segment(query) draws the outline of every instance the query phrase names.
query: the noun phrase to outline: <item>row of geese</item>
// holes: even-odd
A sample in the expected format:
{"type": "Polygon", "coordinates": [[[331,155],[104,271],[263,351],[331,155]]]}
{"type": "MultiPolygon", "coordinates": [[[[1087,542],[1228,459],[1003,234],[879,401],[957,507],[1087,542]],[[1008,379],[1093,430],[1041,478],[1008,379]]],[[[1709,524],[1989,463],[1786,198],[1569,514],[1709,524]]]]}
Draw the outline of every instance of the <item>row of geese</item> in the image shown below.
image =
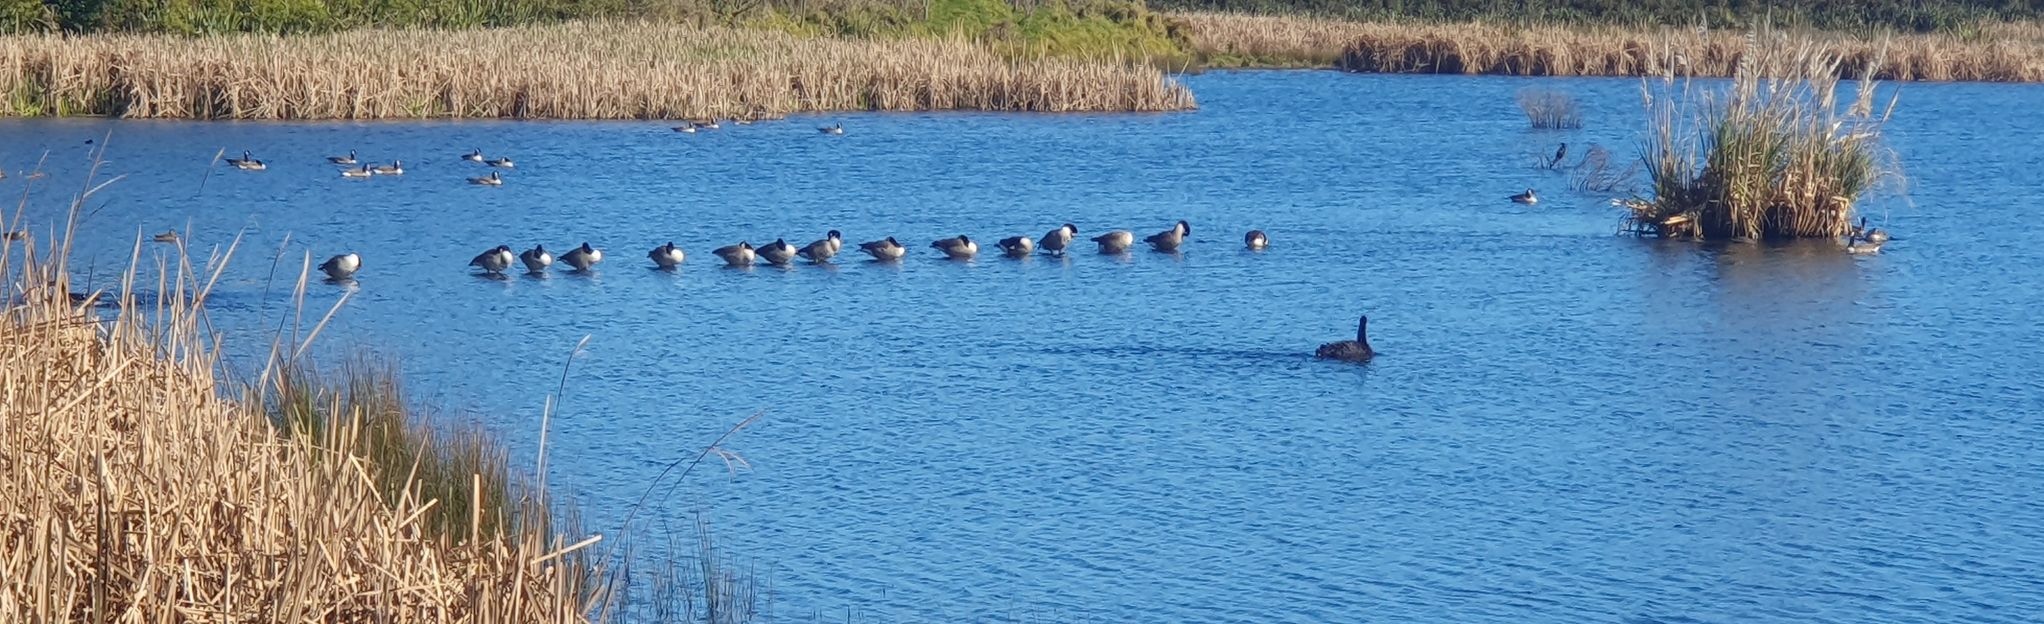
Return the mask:
{"type": "MultiPolygon", "coordinates": [[[[347,167],[341,170],[340,175],[345,178],[368,178],[376,176],[402,176],[405,171],[401,160],[394,159],[387,165],[361,161],[354,150],[343,156],[330,156],[325,159],[329,164],[347,167]]],[[[462,160],[484,164],[497,169],[509,169],[517,167],[515,161],[507,157],[487,158],[479,148],[461,156],[462,160]]],[[[228,164],[244,171],[267,171],[267,163],[255,158],[250,151],[244,151],[240,157],[224,159],[228,164]]],[[[490,186],[501,186],[504,182],[499,172],[493,170],[489,175],[469,178],[469,183],[490,186]]]]}
{"type": "MultiPolygon", "coordinates": [[[[711,251],[728,266],[744,267],[762,263],[785,267],[800,259],[819,264],[828,262],[845,248],[841,232],[831,230],[821,239],[799,247],[782,239],[757,247],[743,241],[711,251]]],[[[604,252],[586,242],[557,256],[540,245],[516,254],[509,245],[500,245],[477,254],[468,265],[488,274],[501,274],[520,264],[531,273],[544,272],[558,262],[580,272],[589,271],[604,260],[604,252]]],[[[1037,253],[1061,256],[1072,250],[1080,228],[1068,223],[1051,230],[1037,240],[1026,236],[1005,237],[994,244],[1006,257],[1021,258],[1037,253]]],[[[1141,239],[1155,251],[1170,253],[1180,251],[1191,232],[1189,224],[1181,219],[1166,230],[1141,239]]],[[[907,256],[907,248],[893,237],[858,244],[857,249],[877,261],[897,262],[907,256]]],[[[979,254],[979,243],[964,235],[934,241],[929,245],[954,261],[970,259],[979,254]]],[[[347,280],[363,266],[359,254],[347,253],[330,257],[318,268],[332,280],[347,280]]],[[[1126,230],[1115,230],[1091,238],[1101,254],[1125,254],[1135,245],[1135,234],[1126,230]]],[[[646,253],[656,268],[672,270],[684,262],[688,254],[670,241],[646,253]]],[[[1245,248],[1258,251],[1268,248],[1269,238],[1262,230],[1252,230],[1244,235],[1245,248]]],[[[176,242],[175,232],[156,235],[155,241],[176,242]]]]}

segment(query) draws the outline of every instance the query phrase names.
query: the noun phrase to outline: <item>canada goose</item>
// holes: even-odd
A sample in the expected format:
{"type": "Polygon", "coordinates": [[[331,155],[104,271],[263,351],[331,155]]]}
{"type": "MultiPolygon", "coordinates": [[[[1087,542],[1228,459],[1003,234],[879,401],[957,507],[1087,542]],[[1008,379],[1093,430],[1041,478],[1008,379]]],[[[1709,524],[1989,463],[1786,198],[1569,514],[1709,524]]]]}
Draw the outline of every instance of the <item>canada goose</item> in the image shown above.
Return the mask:
{"type": "Polygon", "coordinates": [[[978,248],[977,244],[963,234],[953,238],[940,239],[932,243],[931,247],[939,250],[952,260],[964,260],[969,259],[976,255],[978,248]]]}
{"type": "Polygon", "coordinates": [[[500,274],[510,266],[514,259],[511,249],[506,245],[501,245],[485,251],[475,257],[468,265],[482,268],[486,273],[495,274],[500,274]]]}
{"type": "Polygon", "coordinates": [[[1039,247],[1047,253],[1054,255],[1064,255],[1070,243],[1078,232],[1078,228],[1074,224],[1067,223],[1047,233],[1039,240],[1039,247]]]}
{"type": "Polygon", "coordinates": [[[1865,231],[1861,238],[1863,241],[1877,245],[1883,244],[1889,240],[1889,235],[1883,230],[1879,228],[1873,228],[1865,231]]]}
{"type": "Polygon", "coordinates": [[[1565,158],[1567,151],[1567,143],[1563,141],[1560,145],[1550,163],[1550,168],[1555,167],[1559,167],[1565,158]]]}
{"type": "Polygon", "coordinates": [[[331,164],[344,165],[352,165],[357,164],[357,156],[355,151],[351,150],[346,156],[331,156],[326,158],[331,164]]]}
{"type": "Polygon", "coordinates": [[[800,249],[797,253],[803,257],[813,262],[820,263],[827,261],[841,250],[842,245],[841,234],[838,230],[830,230],[825,238],[815,241],[800,249]]]}
{"type": "Polygon", "coordinates": [[[713,250],[713,254],[725,260],[729,266],[736,267],[750,266],[754,263],[756,255],[755,251],[749,243],[743,241],[737,244],[718,248],[713,250]]]}
{"type": "Polygon", "coordinates": [[[1533,189],[1529,188],[1523,193],[1510,196],[1509,200],[1515,203],[1526,204],[1536,204],[1538,200],[1536,193],[1533,189]]]}
{"type": "Polygon", "coordinates": [[[696,128],[706,130],[713,130],[722,128],[715,118],[706,119],[706,120],[691,122],[691,125],[696,128]]]}
{"type": "Polygon", "coordinates": [[[463,155],[461,159],[474,162],[484,162],[485,157],[479,148],[473,150],[469,153],[463,155]]]}
{"type": "Polygon", "coordinates": [[[682,125],[672,127],[672,130],[679,133],[695,133],[699,130],[694,124],[684,124],[682,125]]]}
{"type": "Polygon", "coordinates": [[[1872,254],[1880,251],[1883,244],[1869,241],[1862,240],[1849,242],[1846,248],[1846,252],[1850,254],[1872,254]]]}
{"type": "Polygon", "coordinates": [[[775,242],[762,246],[755,250],[758,258],[774,265],[789,265],[795,257],[797,252],[794,246],[783,239],[776,239],[775,242]]]}
{"type": "Polygon", "coordinates": [[[479,177],[467,178],[471,184],[493,186],[502,186],[503,180],[498,172],[492,171],[489,175],[479,177]]]}
{"type": "Polygon", "coordinates": [[[1028,236],[1015,236],[997,240],[997,246],[1003,251],[1006,256],[1013,258],[1020,258],[1025,257],[1033,253],[1035,246],[1034,242],[1028,236]]]}
{"type": "Polygon", "coordinates": [[[754,123],[751,119],[734,117],[730,119],[731,123],[738,125],[750,125],[754,123]]]}
{"type": "Polygon", "coordinates": [[[249,151],[244,151],[241,158],[236,159],[234,158],[227,159],[226,162],[241,170],[254,171],[259,171],[266,170],[266,165],[261,161],[253,158],[249,151]]]}
{"type": "Polygon", "coordinates": [[[818,127],[819,131],[825,134],[832,135],[843,135],[845,132],[841,123],[830,126],[818,127]]]}
{"type": "Polygon", "coordinates": [[[0,235],[0,240],[15,241],[26,240],[29,234],[26,230],[12,230],[0,235]]]}
{"type": "Polygon", "coordinates": [[[543,245],[536,245],[531,249],[520,253],[518,257],[529,273],[542,273],[553,263],[554,259],[552,255],[544,249],[543,245]]]}
{"type": "Polygon", "coordinates": [[[891,236],[885,239],[867,242],[860,244],[860,249],[879,261],[893,261],[901,259],[905,254],[905,247],[901,245],[891,236]]]}
{"type": "Polygon", "coordinates": [[[1183,243],[1185,238],[1190,232],[1189,223],[1180,219],[1171,229],[1146,237],[1145,241],[1151,245],[1156,251],[1165,252],[1175,252],[1183,243]]]}
{"type": "Polygon", "coordinates": [[[357,168],[345,169],[340,172],[340,175],[345,178],[369,178],[374,175],[374,171],[370,166],[365,164],[357,168]]]}
{"type": "Polygon", "coordinates": [[[1867,229],[1867,217],[1862,216],[1857,224],[1849,228],[1846,239],[1849,244],[1861,238],[1867,229]]]}
{"type": "Polygon", "coordinates": [[[1251,230],[1245,236],[1245,246],[1250,250],[1258,251],[1263,250],[1268,247],[1268,237],[1262,230],[1251,230]]]}
{"type": "Polygon", "coordinates": [[[676,246],[670,241],[664,245],[654,248],[648,253],[648,257],[661,269],[673,269],[684,261],[685,257],[684,251],[676,246]]]}
{"type": "Polygon", "coordinates": [[[1125,253],[1133,243],[1133,236],[1131,232],[1124,230],[1116,230],[1092,238],[1098,245],[1101,254],[1116,254],[1125,253]]]}
{"type": "Polygon", "coordinates": [[[1355,339],[1323,344],[1316,351],[1316,358],[1330,359],[1354,362],[1367,362],[1374,356],[1374,352],[1368,341],[1367,334],[1367,316],[1362,316],[1359,321],[1355,339]]]}
{"type": "Polygon", "coordinates": [[[374,172],[378,175],[404,175],[404,170],[400,160],[393,160],[392,165],[382,166],[378,166],[374,168],[374,172]]]}
{"type": "Polygon", "coordinates": [[[503,168],[514,168],[515,164],[512,159],[506,157],[486,160],[484,163],[492,167],[503,168]]]}
{"type": "Polygon", "coordinates": [[[579,272],[586,272],[602,261],[603,257],[602,251],[592,247],[586,241],[582,245],[561,255],[560,261],[572,267],[579,272]]]}
{"type": "Polygon", "coordinates": [[[176,231],[173,230],[153,235],[151,241],[162,243],[174,243],[180,241],[180,236],[176,231]]]}
{"type": "Polygon", "coordinates": [[[360,267],[360,259],[358,254],[352,253],[347,253],[333,256],[320,265],[319,269],[325,273],[331,280],[342,280],[349,279],[360,267]]]}

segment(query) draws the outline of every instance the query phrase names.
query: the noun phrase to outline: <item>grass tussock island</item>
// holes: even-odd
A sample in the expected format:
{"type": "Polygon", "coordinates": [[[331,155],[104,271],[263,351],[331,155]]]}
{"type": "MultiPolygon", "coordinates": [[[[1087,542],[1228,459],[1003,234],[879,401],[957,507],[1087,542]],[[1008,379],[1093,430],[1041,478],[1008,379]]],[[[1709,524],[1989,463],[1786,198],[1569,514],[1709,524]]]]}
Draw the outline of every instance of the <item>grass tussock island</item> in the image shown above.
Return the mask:
{"type": "Polygon", "coordinates": [[[583,622],[598,612],[608,581],[589,554],[600,537],[566,532],[550,511],[544,489],[510,477],[497,444],[473,430],[430,428],[403,407],[388,376],[361,371],[333,376],[313,375],[286,344],[263,375],[245,387],[219,377],[218,347],[204,328],[203,306],[216,273],[204,273],[179,253],[154,265],[155,278],[130,272],[118,290],[83,296],[69,290],[64,246],[40,250],[34,238],[0,242],[0,433],[0,622],[583,622]]]}
{"type": "Polygon", "coordinates": [[[1753,42],[1768,48],[1814,48],[1837,60],[1835,70],[1845,77],[1857,77],[1871,69],[1876,80],[2044,82],[2044,25],[2033,23],[1983,24],[1970,37],[1946,33],[1857,35],[1828,31],[1766,30],[1767,41],[1753,41],[1754,31],[1664,27],[1528,24],[1496,22],[1427,23],[1357,22],[1308,18],[1212,13],[1175,15],[1186,22],[1195,51],[1214,66],[1330,66],[1357,72],[1528,75],[1533,76],[1733,76],[1753,42]]]}
{"type": "Polygon", "coordinates": [[[0,36],[0,116],[106,115],[145,118],[272,119],[368,119],[466,117],[645,119],[772,116],[796,112],[857,110],[1166,111],[1194,108],[1192,93],[1157,69],[1130,63],[1060,58],[1011,59],[963,38],[852,39],[811,37],[774,31],[648,23],[581,22],[553,25],[464,31],[368,30],[297,36],[233,35],[193,38],[162,35],[0,36]],[[392,50],[403,50],[403,63],[372,62],[392,50]]]}

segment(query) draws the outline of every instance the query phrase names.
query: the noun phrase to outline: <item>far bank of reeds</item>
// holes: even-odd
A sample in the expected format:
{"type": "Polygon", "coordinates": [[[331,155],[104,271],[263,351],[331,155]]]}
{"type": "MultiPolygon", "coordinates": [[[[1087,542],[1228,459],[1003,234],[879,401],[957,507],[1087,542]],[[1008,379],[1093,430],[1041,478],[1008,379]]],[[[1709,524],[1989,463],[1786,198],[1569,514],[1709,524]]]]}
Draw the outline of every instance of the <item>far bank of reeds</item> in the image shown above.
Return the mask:
{"type": "Polygon", "coordinates": [[[199,38],[142,35],[0,36],[0,116],[108,115],[144,118],[323,119],[459,118],[656,119],[765,116],[812,111],[881,110],[973,110],[1050,112],[1183,110],[1196,106],[1189,90],[1162,72],[1139,63],[1055,58],[1010,59],[965,38],[847,39],[673,24],[580,22],[559,25],[464,31],[372,30],[301,36],[234,35],[199,38]]]}
{"type": "Polygon", "coordinates": [[[1183,21],[1196,52],[1214,66],[1324,66],[1359,72],[1523,75],[1534,76],[1733,76],[1752,43],[1764,48],[1813,49],[1838,61],[1835,66],[1841,76],[1858,77],[1872,67],[1877,80],[2044,82],[2044,27],[2034,23],[1982,24],[1968,36],[1949,34],[1902,34],[1863,36],[1821,31],[1772,31],[1769,41],[1751,42],[1746,31],[1653,27],[1532,25],[1479,22],[1429,24],[1360,22],[1215,13],[1174,14],[1183,21]]]}
{"type": "MultiPolygon", "coordinates": [[[[151,260],[140,251],[121,284],[99,293],[74,292],[66,265],[68,226],[51,242],[33,236],[0,238],[0,422],[0,622],[569,622],[602,618],[608,581],[590,553],[599,536],[561,532],[542,486],[512,479],[494,441],[459,429],[438,435],[403,409],[390,378],[362,370],[325,377],[298,366],[292,344],[247,391],[219,377],[219,347],[205,327],[204,304],[218,275],[179,250],[151,260]]],[[[89,192],[72,205],[74,224],[89,192]]]]}

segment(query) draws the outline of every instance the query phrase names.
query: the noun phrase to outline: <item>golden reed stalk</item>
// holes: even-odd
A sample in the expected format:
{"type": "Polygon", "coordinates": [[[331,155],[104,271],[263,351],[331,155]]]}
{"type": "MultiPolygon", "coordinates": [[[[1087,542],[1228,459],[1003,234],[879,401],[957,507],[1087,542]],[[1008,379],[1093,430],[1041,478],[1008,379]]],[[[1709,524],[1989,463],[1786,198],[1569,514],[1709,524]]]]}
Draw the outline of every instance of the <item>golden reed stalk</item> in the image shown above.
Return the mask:
{"type": "Polygon", "coordinates": [[[142,35],[0,36],[0,116],[111,115],[144,118],[337,119],[469,117],[644,119],[769,116],[794,112],[847,110],[1164,111],[1196,107],[1188,89],[1152,67],[1123,63],[1054,59],[1010,60],[966,39],[854,39],[810,38],[774,32],[642,23],[588,22],[473,31],[358,31],[306,36],[239,35],[199,38],[142,35]]]}
{"type": "Polygon", "coordinates": [[[446,502],[410,493],[386,500],[364,455],[352,447],[361,418],[337,420],[317,435],[281,435],[260,409],[222,396],[215,343],[205,327],[203,304],[216,272],[178,250],[146,257],[139,244],[124,283],[94,300],[74,298],[64,265],[67,235],[60,229],[53,249],[38,249],[36,238],[0,237],[0,410],[0,622],[586,622],[601,593],[582,553],[595,539],[551,534],[539,524],[485,534],[477,515],[461,538],[431,536],[419,519],[446,502]]]}
{"type": "MultiPolygon", "coordinates": [[[[1210,13],[1172,14],[1185,25],[1196,51],[1212,59],[1313,59],[1355,72],[1585,76],[1642,76],[1673,75],[1724,77],[1733,75],[1750,44],[1744,32],[1670,28],[1651,29],[1475,23],[1417,25],[1210,13]]],[[[1856,77],[1868,67],[1877,65],[1876,80],[2044,82],[2044,25],[2016,23],[1984,25],[1979,37],[1964,38],[1943,34],[1906,34],[1867,38],[1838,33],[1777,31],[1762,47],[1793,49],[1811,47],[1839,62],[1837,68],[1845,77],[1856,77]]]]}

